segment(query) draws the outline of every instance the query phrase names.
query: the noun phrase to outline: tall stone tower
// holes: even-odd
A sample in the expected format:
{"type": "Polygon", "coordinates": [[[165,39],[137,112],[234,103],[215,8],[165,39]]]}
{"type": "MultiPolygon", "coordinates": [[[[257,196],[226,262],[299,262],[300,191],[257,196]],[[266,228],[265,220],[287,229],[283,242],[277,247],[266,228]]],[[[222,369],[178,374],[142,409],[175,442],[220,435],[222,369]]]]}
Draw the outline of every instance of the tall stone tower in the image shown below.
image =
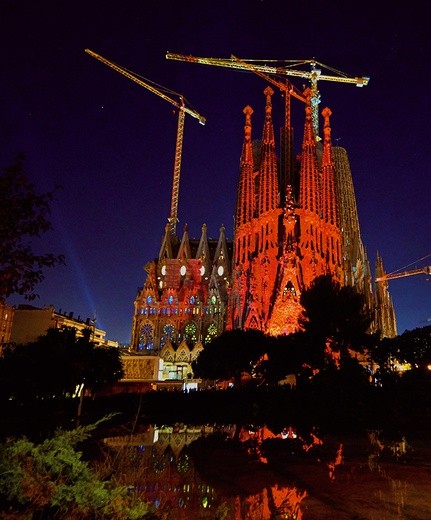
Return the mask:
{"type": "Polygon", "coordinates": [[[253,165],[251,107],[243,109],[246,116],[243,150],[241,158],[234,235],[233,282],[228,313],[228,328],[256,328],[272,335],[286,334],[298,330],[298,320],[302,310],[299,301],[301,292],[319,275],[330,273],[339,283],[344,283],[342,255],[342,238],[334,156],[331,142],[330,111],[327,107],[322,113],[324,120],[324,135],[322,156],[319,162],[312,118],[311,91],[306,89],[305,125],[300,159],[298,204],[294,199],[293,186],[285,186],[283,201],[278,202],[280,192],[277,181],[278,177],[272,117],[271,97],[273,93],[269,88],[264,91],[266,97],[265,118],[259,165],[253,165]]]}
{"type": "MultiPolygon", "coordinates": [[[[394,337],[397,335],[396,318],[392,300],[389,292],[388,283],[385,279],[376,284],[374,295],[373,310],[373,331],[379,331],[382,337],[394,337]]],[[[378,252],[377,254],[375,271],[376,273],[376,278],[380,277],[383,278],[386,273],[383,266],[383,261],[378,252]]]]}

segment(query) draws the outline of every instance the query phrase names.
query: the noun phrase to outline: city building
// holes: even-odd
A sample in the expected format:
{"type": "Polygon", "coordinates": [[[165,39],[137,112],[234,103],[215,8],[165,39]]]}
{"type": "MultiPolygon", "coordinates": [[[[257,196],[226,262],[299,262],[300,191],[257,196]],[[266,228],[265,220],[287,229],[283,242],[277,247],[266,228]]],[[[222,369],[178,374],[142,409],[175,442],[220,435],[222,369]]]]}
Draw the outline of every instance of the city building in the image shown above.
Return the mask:
{"type": "Polygon", "coordinates": [[[55,311],[53,306],[49,306],[42,308],[38,308],[31,305],[21,304],[14,311],[14,315],[10,338],[10,343],[20,344],[24,344],[35,341],[39,337],[45,335],[49,328],[61,329],[68,327],[75,328],[77,332],[77,337],[82,336],[82,332],[87,329],[91,329],[91,339],[97,346],[112,346],[119,347],[117,342],[106,339],[106,331],[99,329],[95,326],[95,321],[88,318],[84,320],[79,316],[75,318],[73,312],[65,313],[55,311]]]}
{"type": "MultiPolygon", "coordinates": [[[[218,240],[208,240],[205,224],[199,240],[190,239],[186,227],[181,240],[173,234],[171,225],[167,223],[158,258],[146,265],[147,275],[144,286],[138,291],[134,310],[131,349],[136,352],[159,356],[164,362],[163,378],[182,379],[192,376],[191,363],[206,343],[225,330],[254,328],[275,336],[298,331],[301,311],[300,295],[317,276],[329,274],[342,285],[353,286],[364,295],[369,311],[374,317],[372,331],[380,331],[382,336],[391,337],[396,335],[395,315],[387,284],[381,284],[374,293],[369,264],[361,236],[352,177],[347,151],[331,143],[330,108],[323,109],[323,137],[317,136],[310,89],[305,89],[305,119],[301,151],[295,157],[292,145],[293,130],[289,127],[283,128],[281,134],[281,162],[277,156],[272,114],[272,89],[268,87],[264,90],[265,118],[261,140],[252,140],[252,108],[248,105],[244,110],[245,120],[233,234],[233,240],[227,240],[222,226],[218,240]]],[[[378,272],[384,273],[382,260],[378,258],[378,272]]]]}

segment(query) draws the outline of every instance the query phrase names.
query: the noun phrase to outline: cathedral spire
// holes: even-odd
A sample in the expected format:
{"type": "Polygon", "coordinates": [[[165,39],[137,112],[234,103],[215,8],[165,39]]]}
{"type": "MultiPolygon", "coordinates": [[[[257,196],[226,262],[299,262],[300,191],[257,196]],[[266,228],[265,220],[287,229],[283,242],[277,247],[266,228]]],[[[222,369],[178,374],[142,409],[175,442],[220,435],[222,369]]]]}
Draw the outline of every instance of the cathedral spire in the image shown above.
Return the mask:
{"type": "Polygon", "coordinates": [[[278,185],[277,164],[272,116],[272,106],[271,97],[274,92],[271,87],[267,87],[264,91],[266,97],[265,120],[262,141],[261,163],[259,175],[259,185],[258,214],[260,215],[277,207],[278,185]]]}
{"type": "Polygon", "coordinates": [[[202,268],[201,273],[205,276],[209,276],[211,269],[211,259],[207,236],[207,227],[204,223],[202,227],[202,232],[201,236],[196,255],[196,259],[200,259],[202,263],[202,268]]]}
{"type": "Polygon", "coordinates": [[[172,259],[173,257],[173,242],[174,238],[171,232],[171,227],[169,223],[165,225],[165,233],[162,242],[161,248],[159,254],[159,258],[163,258],[172,259]]]}
{"type": "MultiPolygon", "coordinates": [[[[397,334],[396,318],[392,300],[390,294],[387,280],[383,279],[383,281],[376,282],[374,298],[374,315],[375,321],[374,326],[375,330],[379,331],[382,337],[395,337],[397,334]]],[[[383,261],[378,251],[377,253],[375,271],[376,278],[384,278],[386,273],[383,265],[383,261]]]]}
{"type": "Polygon", "coordinates": [[[184,225],[183,235],[177,256],[178,259],[188,259],[192,257],[191,252],[189,237],[187,224],[184,225]]]}
{"type": "Polygon", "coordinates": [[[237,197],[235,220],[235,228],[252,220],[255,208],[254,179],[253,175],[254,165],[253,160],[252,137],[252,132],[251,117],[253,110],[250,106],[246,106],[243,111],[245,115],[244,138],[243,146],[240,165],[240,174],[237,197]]]}
{"type": "Polygon", "coordinates": [[[335,166],[332,149],[331,137],[330,116],[333,114],[329,108],[325,108],[322,112],[322,116],[324,117],[324,126],[323,130],[324,136],[323,150],[322,167],[322,189],[322,215],[325,221],[334,225],[339,226],[339,209],[336,195],[335,172],[335,166]]]}
{"type": "Polygon", "coordinates": [[[318,167],[316,152],[316,142],[313,127],[312,115],[311,98],[312,92],[308,87],[304,93],[306,100],[306,106],[305,110],[306,116],[301,158],[301,169],[300,176],[301,180],[300,193],[300,207],[304,210],[310,211],[320,216],[320,175],[318,167]]]}

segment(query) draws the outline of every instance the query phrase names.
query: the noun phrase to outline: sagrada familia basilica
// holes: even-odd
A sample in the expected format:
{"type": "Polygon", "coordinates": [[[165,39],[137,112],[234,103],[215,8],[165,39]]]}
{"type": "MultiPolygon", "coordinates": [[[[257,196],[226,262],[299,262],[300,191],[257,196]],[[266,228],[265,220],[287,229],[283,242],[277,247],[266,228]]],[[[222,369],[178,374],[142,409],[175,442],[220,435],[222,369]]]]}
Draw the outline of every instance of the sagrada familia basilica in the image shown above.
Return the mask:
{"type": "MultiPolygon", "coordinates": [[[[397,335],[395,314],[386,282],[373,285],[368,258],[362,241],[352,177],[347,151],[331,142],[331,109],[325,108],[320,115],[323,121],[322,137],[317,136],[313,118],[310,88],[304,91],[305,113],[302,147],[298,154],[294,154],[291,128],[282,128],[279,156],[277,152],[272,115],[272,88],[266,87],[262,104],[266,113],[261,140],[253,139],[252,107],[244,107],[244,138],[241,156],[234,225],[233,240],[227,239],[223,225],[217,240],[208,239],[205,223],[199,240],[189,238],[187,226],[181,238],[172,233],[172,226],[167,223],[157,259],[146,264],[146,279],[135,300],[131,349],[162,357],[167,378],[182,378],[190,371],[190,365],[207,342],[224,331],[237,328],[260,330],[271,335],[288,334],[298,330],[298,319],[301,312],[300,295],[318,275],[329,274],[342,285],[352,286],[365,296],[366,304],[373,317],[372,331],[379,331],[384,338],[397,335]]],[[[382,259],[378,256],[376,262],[376,277],[384,273],[382,259]]]]}

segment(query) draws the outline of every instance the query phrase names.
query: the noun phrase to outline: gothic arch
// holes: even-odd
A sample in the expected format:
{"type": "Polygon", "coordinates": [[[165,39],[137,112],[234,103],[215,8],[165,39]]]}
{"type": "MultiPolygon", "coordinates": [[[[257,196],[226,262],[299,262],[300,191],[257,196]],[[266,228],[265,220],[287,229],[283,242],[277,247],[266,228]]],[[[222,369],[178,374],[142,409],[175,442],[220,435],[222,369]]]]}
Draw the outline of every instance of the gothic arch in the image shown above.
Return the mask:
{"type": "Polygon", "coordinates": [[[175,359],[175,351],[170,341],[167,341],[163,347],[160,354],[164,362],[171,362],[173,363],[175,359]]]}
{"type": "Polygon", "coordinates": [[[190,350],[186,342],[187,341],[183,341],[178,348],[176,352],[176,357],[175,361],[178,363],[178,362],[183,363],[189,363],[191,355],[190,350]]]}

